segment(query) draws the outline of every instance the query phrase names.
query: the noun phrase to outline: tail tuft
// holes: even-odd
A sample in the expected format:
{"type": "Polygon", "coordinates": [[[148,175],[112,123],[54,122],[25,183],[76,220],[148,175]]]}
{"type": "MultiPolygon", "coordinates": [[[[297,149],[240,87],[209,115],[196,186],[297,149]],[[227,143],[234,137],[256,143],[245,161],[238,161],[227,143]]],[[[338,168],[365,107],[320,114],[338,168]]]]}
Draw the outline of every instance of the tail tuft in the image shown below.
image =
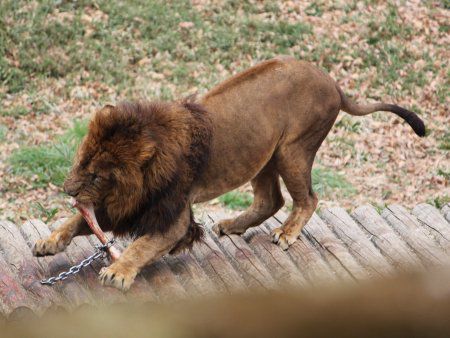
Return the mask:
{"type": "Polygon", "coordinates": [[[426,130],[424,122],[414,113],[399,106],[391,104],[387,105],[388,109],[387,109],[405,120],[411,127],[418,136],[423,137],[426,135],[426,130]]]}

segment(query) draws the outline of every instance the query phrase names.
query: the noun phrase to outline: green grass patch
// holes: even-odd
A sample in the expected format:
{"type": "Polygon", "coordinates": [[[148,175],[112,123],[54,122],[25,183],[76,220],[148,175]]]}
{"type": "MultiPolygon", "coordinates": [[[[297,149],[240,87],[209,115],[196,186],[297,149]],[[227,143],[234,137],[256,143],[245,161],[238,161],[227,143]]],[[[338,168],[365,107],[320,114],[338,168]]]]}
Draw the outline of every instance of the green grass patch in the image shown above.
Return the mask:
{"type": "Polygon", "coordinates": [[[0,116],[7,116],[17,118],[26,115],[30,110],[25,107],[21,106],[15,106],[8,109],[1,109],[0,107],[0,116]]]}
{"type": "Polygon", "coordinates": [[[244,209],[248,207],[252,204],[253,200],[253,198],[251,194],[243,192],[235,191],[231,191],[219,197],[219,200],[224,206],[234,210],[240,210],[244,209]]]}
{"type": "MultiPolygon", "coordinates": [[[[165,71],[174,74],[166,80],[187,86],[197,79],[191,75],[201,64],[213,70],[216,63],[229,67],[232,62],[245,59],[249,55],[265,58],[285,52],[291,47],[302,43],[305,34],[312,34],[310,25],[301,22],[292,24],[281,21],[271,22],[251,16],[259,10],[251,1],[228,1],[222,4],[212,5],[199,13],[188,0],[171,1],[153,0],[146,1],[132,0],[123,3],[99,0],[94,3],[82,0],[76,2],[41,0],[31,3],[24,0],[5,0],[0,3],[0,81],[10,93],[30,91],[31,78],[61,78],[81,84],[88,81],[97,81],[128,90],[135,84],[136,72],[148,71],[159,72],[165,71]],[[192,22],[193,26],[186,30],[178,26],[182,22],[192,22]],[[145,58],[151,60],[143,66],[138,63],[145,58]],[[239,9],[245,9],[242,15],[235,15],[239,9]]],[[[278,7],[269,1],[265,4],[274,10],[278,7]]]]}
{"type": "Polygon", "coordinates": [[[450,132],[447,132],[440,138],[439,149],[446,150],[450,150],[450,132]]]}
{"type": "Polygon", "coordinates": [[[361,131],[361,121],[356,121],[350,117],[346,115],[344,115],[335,125],[336,127],[341,128],[349,132],[351,132],[359,134],[361,131]]]}
{"type": "Polygon", "coordinates": [[[437,175],[441,176],[446,180],[450,180],[450,171],[449,171],[442,169],[438,169],[437,174],[437,175]]]}
{"type": "MultiPolygon", "coordinates": [[[[344,176],[326,168],[314,168],[312,172],[312,178],[313,190],[320,196],[325,196],[337,191],[344,196],[350,196],[356,193],[356,189],[346,180],[344,176]]],[[[241,210],[250,206],[253,201],[253,198],[251,194],[234,190],[219,197],[220,203],[226,207],[235,210],[241,210]]]]}
{"type": "Polygon", "coordinates": [[[450,203],[450,196],[448,195],[442,195],[444,196],[439,196],[435,198],[427,200],[427,203],[432,205],[436,208],[439,209],[443,208],[446,204],[450,203]]]}
{"type": "Polygon", "coordinates": [[[75,152],[82,139],[87,132],[87,121],[76,121],[71,129],[70,129],[53,143],[36,146],[20,148],[11,155],[9,160],[13,174],[21,175],[31,179],[35,187],[42,187],[50,183],[61,186],[71,166],[75,152]]]}
{"type": "Polygon", "coordinates": [[[6,138],[6,134],[7,136],[8,129],[5,125],[1,124],[0,125],[0,142],[3,142],[6,138]]]}
{"type": "Polygon", "coordinates": [[[325,168],[314,168],[312,171],[312,180],[313,190],[320,196],[325,196],[335,191],[339,191],[340,194],[344,196],[348,196],[352,195],[356,193],[356,189],[349,183],[343,175],[335,172],[335,171],[325,168]]]}
{"type": "Polygon", "coordinates": [[[46,222],[50,222],[56,215],[58,212],[58,208],[53,207],[47,208],[46,208],[40,203],[38,202],[33,205],[38,217],[46,222]]]}

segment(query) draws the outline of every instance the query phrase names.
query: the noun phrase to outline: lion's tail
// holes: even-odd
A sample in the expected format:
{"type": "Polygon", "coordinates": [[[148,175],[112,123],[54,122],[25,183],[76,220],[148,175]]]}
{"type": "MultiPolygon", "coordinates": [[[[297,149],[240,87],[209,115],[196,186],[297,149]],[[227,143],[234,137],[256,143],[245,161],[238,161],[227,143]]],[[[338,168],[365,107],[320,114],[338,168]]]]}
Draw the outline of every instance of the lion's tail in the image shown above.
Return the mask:
{"type": "Polygon", "coordinates": [[[204,230],[202,226],[194,220],[193,213],[191,209],[190,224],[188,229],[184,237],[180,239],[180,240],[170,252],[170,254],[176,254],[183,251],[187,249],[191,249],[194,242],[198,241],[202,239],[204,235],[204,230]]]}
{"type": "Polygon", "coordinates": [[[366,104],[358,104],[352,101],[348,98],[346,96],[338,85],[335,85],[340,95],[341,99],[341,110],[355,116],[361,116],[370,114],[377,111],[388,111],[393,113],[405,120],[411,127],[417,135],[421,137],[425,136],[426,131],[424,122],[418,117],[416,113],[412,112],[401,107],[393,104],[380,103],[366,104]]]}

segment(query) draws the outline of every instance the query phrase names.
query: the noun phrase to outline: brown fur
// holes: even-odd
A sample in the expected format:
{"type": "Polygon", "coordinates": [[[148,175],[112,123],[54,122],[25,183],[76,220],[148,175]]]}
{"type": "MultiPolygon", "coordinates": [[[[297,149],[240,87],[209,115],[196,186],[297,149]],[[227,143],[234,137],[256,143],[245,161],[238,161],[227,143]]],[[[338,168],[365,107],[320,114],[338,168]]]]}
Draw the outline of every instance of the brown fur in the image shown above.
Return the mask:
{"type": "MultiPolygon", "coordinates": [[[[278,178],[282,177],[293,200],[293,210],[284,224],[272,233],[273,241],[285,249],[295,241],[316,207],[318,200],[311,187],[311,169],[316,152],[331,128],[341,109],[353,115],[365,115],[378,110],[391,111],[405,119],[420,136],[425,134],[424,124],[415,114],[395,105],[380,103],[365,105],[355,104],[345,96],[338,86],[329,76],[310,64],[287,57],[280,57],[260,64],[235,76],[214,88],[196,103],[185,101],[174,103],[121,103],[117,107],[107,106],[98,112],[91,123],[88,135],[80,148],[74,167],[65,184],[65,191],[81,202],[95,204],[97,217],[103,230],[112,230],[116,235],[131,234],[138,238],[124,253],[122,257],[102,274],[102,282],[125,289],[124,284],[129,286],[141,267],[170,251],[175,252],[189,245],[202,234],[193,219],[190,209],[192,203],[207,201],[250,181],[254,190],[254,201],[250,208],[235,219],[225,220],[213,227],[218,234],[244,233],[249,227],[258,225],[279,210],[284,203],[278,178]]],[[[63,249],[74,235],[88,233],[84,221],[78,216],[57,229],[48,240],[37,242],[35,254],[51,254],[63,249]]]]}

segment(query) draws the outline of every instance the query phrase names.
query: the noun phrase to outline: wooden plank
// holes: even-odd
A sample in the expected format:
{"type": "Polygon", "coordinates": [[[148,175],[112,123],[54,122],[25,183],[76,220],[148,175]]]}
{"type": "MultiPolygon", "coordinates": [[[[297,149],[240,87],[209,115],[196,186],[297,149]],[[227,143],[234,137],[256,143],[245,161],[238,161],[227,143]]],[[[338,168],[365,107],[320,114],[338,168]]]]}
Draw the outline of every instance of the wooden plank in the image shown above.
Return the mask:
{"type": "Polygon", "coordinates": [[[415,267],[419,268],[424,266],[423,265],[419,258],[394,230],[389,225],[377,212],[371,205],[365,205],[355,209],[352,216],[359,224],[363,229],[369,233],[370,239],[381,251],[386,258],[390,261],[392,265],[399,269],[415,267]]]}
{"type": "Polygon", "coordinates": [[[343,242],[338,238],[318,215],[314,213],[309,221],[305,226],[303,230],[304,233],[319,246],[323,248],[326,253],[327,260],[340,277],[346,280],[350,277],[357,280],[367,279],[369,275],[365,269],[358,262],[349,251],[343,242]]]}
{"type": "Polygon", "coordinates": [[[186,250],[176,255],[168,255],[164,257],[165,262],[166,262],[176,276],[183,287],[186,291],[189,297],[194,296],[200,296],[214,294],[216,290],[211,280],[198,263],[190,250],[186,250]]]}
{"type": "Polygon", "coordinates": [[[422,227],[415,217],[410,214],[406,209],[398,205],[393,204],[384,209],[381,215],[391,226],[406,242],[413,250],[416,255],[419,256],[426,265],[442,265],[447,263],[449,259],[447,254],[440,248],[436,244],[424,227],[422,227]]]}
{"type": "Polygon", "coordinates": [[[8,262],[12,272],[16,275],[21,284],[33,299],[39,314],[53,305],[61,305],[64,303],[61,296],[54,289],[43,286],[39,281],[44,277],[43,272],[36,260],[32,255],[31,251],[16,225],[10,222],[4,221],[0,223],[0,246],[3,257],[8,262]]]}
{"type": "Polygon", "coordinates": [[[218,291],[223,292],[227,291],[228,292],[241,290],[245,290],[245,284],[242,278],[227,259],[225,255],[210,236],[209,231],[205,231],[205,235],[202,241],[194,244],[192,251],[193,254],[199,264],[212,281],[218,291]]]}
{"type": "Polygon", "coordinates": [[[430,230],[436,240],[439,244],[446,252],[450,253],[450,225],[441,214],[437,209],[428,204],[418,204],[412,211],[412,214],[417,217],[420,222],[430,230]]]}
{"type": "Polygon", "coordinates": [[[244,279],[246,286],[253,289],[258,288],[271,289],[275,287],[275,281],[264,265],[260,261],[256,256],[252,249],[248,245],[243,238],[237,235],[226,235],[219,238],[211,232],[211,237],[219,243],[230,259],[230,260],[239,270],[244,279]]]}
{"type": "MultiPolygon", "coordinates": [[[[337,275],[327,263],[313,244],[302,234],[296,242],[285,252],[287,256],[291,258],[298,268],[308,281],[315,284],[318,283],[333,281],[339,279],[337,275]]],[[[266,226],[267,236],[275,228],[280,226],[281,222],[277,218],[283,219],[282,213],[280,212],[276,214],[276,216],[269,219],[263,224],[266,226]]]]}
{"type": "Polygon", "coordinates": [[[273,244],[270,236],[267,232],[263,231],[263,226],[259,226],[248,229],[243,236],[243,238],[249,245],[265,265],[274,277],[278,284],[289,286],[296,286],[308,284],[304,276],[300,272],[294,263],[284,251],[278,246],[273,244]]]}
{"type": "MultiPolygon", "coordinates": [[[[7,309],[6,306],[3,302],[3,300],[1,296],[0,299],[0,329],[6,320],[7,309]]],[[[1,281],[1,277],[0,279],[1,281]]]]}
{"type": "Polygon", "coordinates": [[[142,274],[144,277],[156,292],[162,301],[169,301],[182,298],[186,298],[187,296],[186,292],[183,287],[179,282],[174,274],[170,268],[164,260],[161,259],[146,267],[142,270],[142,274]]]}
{"type": "MultiPolygon", "coordinates": [[[[275,287],[275,282],[272,276],[242,237],[237,235],[226,235],[218,237],[215,233],[210,232],[210,236],[217,242],[234,265],[240,272],[247,286],[253,289],[257,288],[272,289],[275,287]]],[[[223,217],[223,214],[217,213],[208,217],[209,227],[223,217]]]]}
{"type": "Polygon", "coordinates": [[[32,310],[37,310],[35,305],[29,295],[23,287],[17,277],[10,268],[9,264],[1,254],[0,256],[0,298],[3,310],[5,315],[8,315],[14,311],[18,307],[23,307],[28,308],[32,310]]]}
{"type": "MultiPolygon", "coordinates": [[[[67,279],[52,286],[46,286],[50,288],[57,288],[67,300],[70,307],[75,308],[83,304],[90,303],[93,301],[92,297],[83,285],[83,281],[79,276],[67,278],[67,279]]],[[[61,271],[66,271],[71,267],[71,263],[66,254],[64,253],[60,253],[54,256],[50,256],[35,258],[43,269],[45,278],[58,275],[61,271]]],[[[45,238],[50,235],[50,230],[44,223],[38,220],[30,220],[23,224],[20,228],[21,233],[27,242],[30,250],[38,239],[45,238]]]]}
{"type": "Polygon", "coordinates": [[[450,203],[447,204],[443,207],[441,211],[444,216],[444,217],[450,224],[450,203]]]}
{"type": "Polygon", "coordinates": [[[393,268],[386,259],[370,240],[367,235],[367,234],[362,231],[351,217],[347,213],[344,209],[340,208],[325,209],[321,216],[332,228],[339,238],[346,244],[353,255],[366,269],[371,275],[378,276],[382,276],[390,274],[393,272],[393,268]]]}

